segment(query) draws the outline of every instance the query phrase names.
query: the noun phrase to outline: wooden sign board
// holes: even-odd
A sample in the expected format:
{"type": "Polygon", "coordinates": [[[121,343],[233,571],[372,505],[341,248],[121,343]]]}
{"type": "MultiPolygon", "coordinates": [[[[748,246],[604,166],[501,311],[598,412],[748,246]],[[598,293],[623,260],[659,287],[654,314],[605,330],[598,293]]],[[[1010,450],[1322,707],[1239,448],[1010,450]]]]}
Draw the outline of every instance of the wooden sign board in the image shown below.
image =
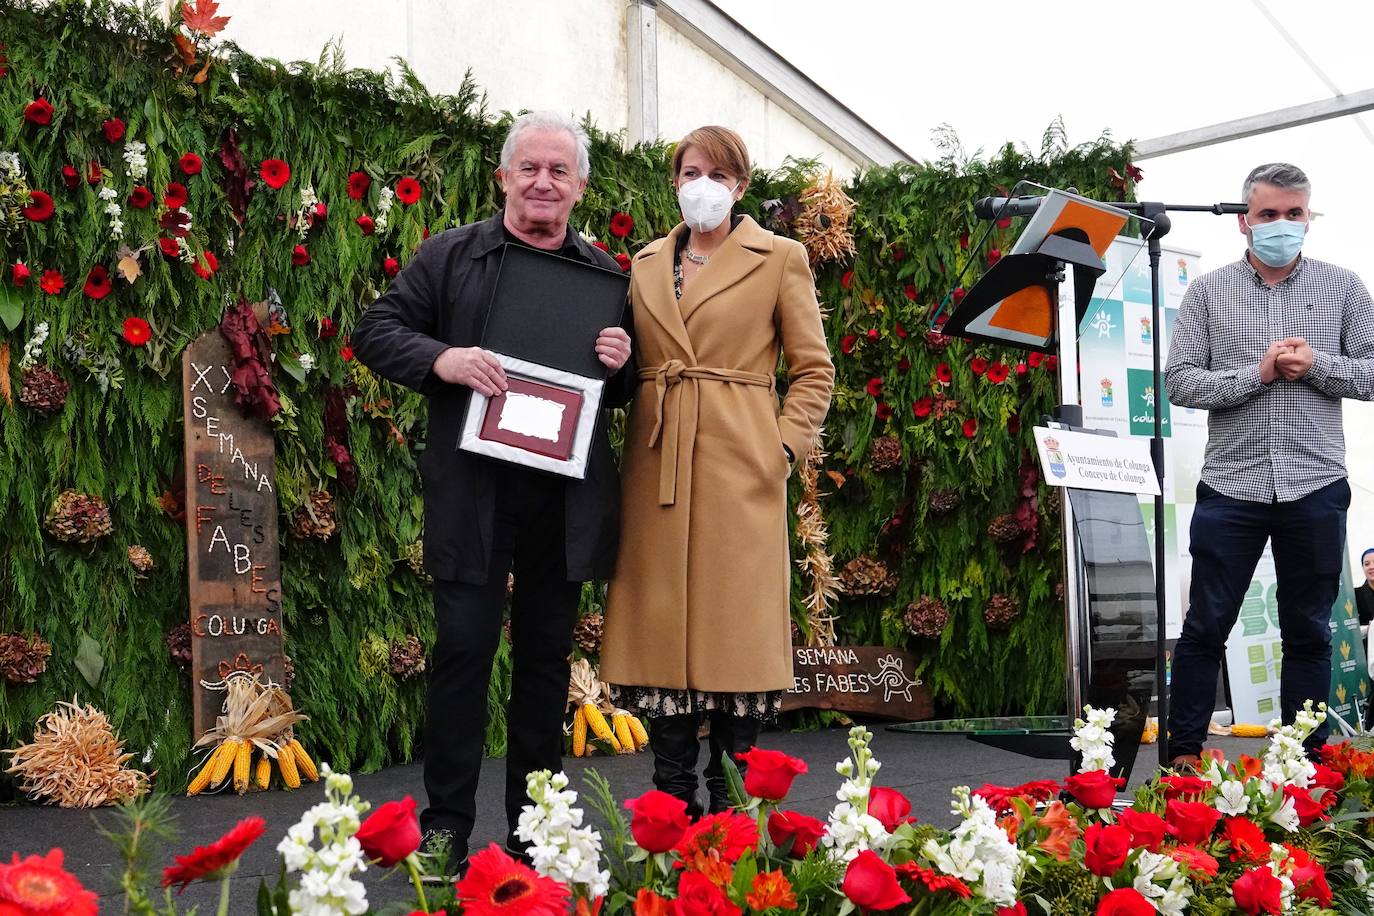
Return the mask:
{"type": "Polygon", "coordinates": [[[911,676],[916,664],[910,653],[898,648],[878,646],[852,646],[816,647],[794,646],[794,685],[784,696],[781,709],[820,708],[913,721],[930,719],[933,714],[933,702],[929,691],[919,679],[911,676]]]}
{"type": "Polygon", "coordinates": [[[216,329],[197,338],[183,354],[182,386],[185,439],[186,510],[195,738],[202,736],[222,713],[227,679],[236,673],[256,673],[264,680],[281,684],[284,676],[281,630],[281,589],[278,538],[278,508],[274,472],[274,441],[269,421],[245,417],[233,402],[231,353],[227,342],[216,329]]]}

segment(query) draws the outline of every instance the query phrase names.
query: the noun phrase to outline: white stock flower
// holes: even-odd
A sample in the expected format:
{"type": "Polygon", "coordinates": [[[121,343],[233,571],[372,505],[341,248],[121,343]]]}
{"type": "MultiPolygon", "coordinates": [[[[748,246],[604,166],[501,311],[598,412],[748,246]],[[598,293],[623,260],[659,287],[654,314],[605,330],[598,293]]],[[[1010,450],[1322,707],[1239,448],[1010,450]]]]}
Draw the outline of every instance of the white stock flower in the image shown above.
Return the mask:
{"type": "Polygon", "coordinates": [[[337,916],[341,913],[353,916],[367,912],[366,888],[352,876],[366,870],[365,858],[355,834],[367,804],[352,796],[352,781],[348,774],[336,773],[323,763],[320,769],[326,780],[327,800],[309,808],[276,847],[288,871],[300,873],[299,883],[289,891],[289,903],[293,913],[337,916]],[[313,845],[316,838],[321,842],[318,850],[313,845]]]}
{"type": "Polygon", "coordinates": [[[146,144],[133,140],[127,140],[124,147],[123,156],[130,178],[136,181],[140,181],[147,176],[146,144]]]}
{"type": "Polygon", "coordinates": [[[3,172],[6,178],[11,181],[18,181],[22,176],[22,171],[17,153],[10,151],[0,151],[0,172],[3,172]]]}
{"type": "Polygon", "coordinates": [[[529,851],[535,872],[570,885],[584,885],[589,898],[595,899],[605,894],[609,887],[610,873],[598,868],[601,857],[601,837],[595,829],[581,826],[584,812],[575,806],[577,792],[567,789],[568,779],[565,773],[551,774],[546,770],[530,772],[527,778],[527,794],[533,804],[524,806],[518,820],[516,837],[531,844],[529,851]]]}
{"type": "Polygon", "coordinates": [[[1116,716],[1116,709],[1097,710],[1090,706],[1085,706],[1084,710],[1087,720],[1075,719],[1074,726],[1074,736],[1070,742],[1071,748],[1079,752],[1083,758],[1079,772],[1090,772],[1098,770],[1109,770],[1115,763],[1112,748],[1114,737],[1109,730],[1116,716]]]}
{"type": "Polygon", "coordinates": [[[29,368],[33,365],[42,357],[44,345],[50,334],[48,322],[44,321],[39,323],[36,327],[34,333],[25,346],[24,353],[19,365],[21,371],[29,368]]]}
{"type": "Polygon", "coordinates": [[[1026,855],[1007,836],[1006,832],[997,824],[995,814],[982,798],[971,795],[969,788],[961,786],[953,790],[955,798],[952,811],[965,819],[952,831],[949,842],[943,844],[933,839],[926,842],[920,851],[941,871],[963,879],[977,895],[999,906],[1010,906],[1015,903],[1017,885],[1026,861],[1026,855]]]}
{"type": "Polygon", "coordinates": [[[1265,781],[1278,786],[1291,784],[1299,788],[1310,788],[1316,774],[1315,766],[1307,759],[1303,746],[1304,740],[1314,732],[1326,718],[1326,705],[1319,703],[1315,710],[1309,699],[1298,712],[1292,725],[1283,726],[1278,719],[1270,723],[1275,732],[1263,756],[1263,777],[1265,781]]]}

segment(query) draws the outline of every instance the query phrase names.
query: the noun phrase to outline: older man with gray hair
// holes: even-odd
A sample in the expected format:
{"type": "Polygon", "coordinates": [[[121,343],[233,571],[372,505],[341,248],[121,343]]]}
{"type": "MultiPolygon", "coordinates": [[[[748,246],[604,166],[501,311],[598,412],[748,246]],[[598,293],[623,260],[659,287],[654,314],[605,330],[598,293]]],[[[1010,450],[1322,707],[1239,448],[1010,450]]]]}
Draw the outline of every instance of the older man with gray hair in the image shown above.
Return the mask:
{"type": "MultiPolygon", "coordinates": [[[[1239,215],[1239,229],[1249,242],[1244,258],[1198,278],[1187,289],[1173,332],[1165,380],[1171,404],[1209,410],[1209,439],[1190,530],[1192,566],[1189,606],[1173,658],[1169,723],[1175,765],[1198,767],[1226,643],[1266,543],[1270,542],[1275,566],[1282,658],[1280,697],[1283,722],[1291,723],[1304,701],[1325,702],[1330,691],[1330,615],[1342,575],[1346,517],[1351,495],[1345,466],[1341,398],[1374,399],[1374,307],[1365,285],[1354,272],[1301,255],[1310,220],[1310,182],[1300,169],[1284,162],[1255,167],[1243,184],[1247,213],[1239,215]]],[[[1324,742],[1328,729],[1323,725],[1306,743],[1310,755],[1324,742]]]]}
{"type": "MultiPolygon", "coordinates": [[[[520,852],[514,834],[530,770],[561,770],[562,724],[569,679],[569,657],[582,581],[608,577],[615,560],[618,534],[618,476],[604,423],[597,426],[584,480],[557,478],[455,449],[471,391],[492,397],[508,388],[502,364],[479,346],[504,243],[528,246],[615,270],[617,263],[570,228],[567,219],[589,181],[588,137],[576,121],[540,111],[516,119],[505,141],[498,173],[506,207],[489,219],[439,233],[425,242],[387,291],[369,306],[350,340],[358,359],[381,376],[426,394],[429,405],[428,441],[418,461],[425,501],[424,561],[433,584],[437,634],[431,665],[423,763],[428,805],[420,818],[428,839],[446,837],[454,872],[462,868],[475,818],[475,796],[482,759],[490,673],[501,632],[508,577],[514,571],[511,617],[513,677],[508,709],[508,745],[505,795],[509,850],[520,852]]],[[[630,358],[630,339],[622,328],[603,329],[594,347],[602,363],[614,373],[630,358]]]]}

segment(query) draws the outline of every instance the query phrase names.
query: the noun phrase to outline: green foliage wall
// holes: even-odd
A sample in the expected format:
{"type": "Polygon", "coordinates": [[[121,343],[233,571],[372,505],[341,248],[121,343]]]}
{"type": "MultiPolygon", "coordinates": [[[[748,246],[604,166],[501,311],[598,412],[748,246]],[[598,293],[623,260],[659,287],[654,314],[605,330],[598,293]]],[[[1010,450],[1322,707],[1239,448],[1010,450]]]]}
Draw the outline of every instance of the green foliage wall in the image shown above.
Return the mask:
{"type": "MultiPolygon", "coordinates": [[[[273,338],[279,361],[316,363],[302,378],[275,372],[288,409],[276,420],[286,646],[297,668],[293,697],[312,720],[301,730],[307,746],[337,767],[369,770],[413,756],[423,714],[423,680],[362,673],[360,645],[413,633],[433,642],[427,583],[404,561],[422,529],[415,456],[424,441],[423,401],[346,360],[346,335],[387,280],[386,258],[405,264],[426,233],[491,215],[501,202],[493,176],[506,119],[488,119],[477,86],[433,96],[403,67],[399,78],[348,68],[330,49],[314,64],[259,60],[226,45],[207,71],[204,39],[179,54],[172,36],[190,34],[142,10],[109,2],[0,0],[0,150],[16,151],[28,186],[53,195],[55,215],[32,222],[12,207],[0,215],[0,305],[21,323],[0,333],[10,349],[9,384],[19,392],[18,360],[39,321],[51,326],[44,360],[72,384],[65,407],[52,418],[0,401],[0,633],[38,632],[54,646],[46,672],[32,685],[5,684],[0,692],[0,747],[27,741],[36,718],[73,693],[107,711],[127,744],[174,789],[189,765],[190,685],[168,657],[165,633],[187,617],[183,528],[159,504],[181,465],[180,353],[191,338],[215,326],[227,301],[280,295],[292,331],[273,338]],[[147,143],[147,186],[160,201],[170,181],[187,185],[191,251],[213,251],[221,268],[207,279],[157,251],[159,203],[141,211],[124,203],[134,185],[121,152],[128,138],[147,143]],[[84,548],[58,542],[43,532],[47,506],[66,487],[102,496],[112,509],[113,534],[84,548]],[[353,493],[338,485],[323,446],[323,392],[348,385],[349,445],[362,482],[353,493]],[[292,176],[279,190],[257,180],[239,226],[220,152],[230,126],[254,179],[263,159],[284,159],[292,176]],[[326,543],[289,537],[289,516],[320,487],[335,495],[340,534],[326,543]],[[83,281],[96,264],[114,270],[121,243],[141,253],[142,276],[98,300],[82,293],[83,281]],[[387,228],[364,236],[354,219],[377,212],[379,193],[407,175],[420,180],[421,200],[393,206],[387,228]],[[101,356],[122,373],[122,384],[105,392],[62,342],[85,334],[86,364],[101,356]],[[327,218],[303,238],[293,223],[307,184],[328,207],[327,218]],[[86,635],[98,644],[104,672],[93,688],[74,664],[86,635]],[[123,206],[124,239],[113,240],[99,190],[114,187],[123,206]],[[145,347],[130,347],[118,334],[130,316],[148,320],[154,336],[145,347]],[[140,580],[125,556],[131,545],[147,546],[158,565],[140,580]],[[49,126],[26,122],[24,107],[41,96],[55,107],[49,126]],[[103,170],[98,184],[63,185],[64,165],[83,175],[93,160],[103,170]],[[349,174],[362,169],[373,181],[362,201],[345,194],[349,174]],[[56,296],[39,291],[38,278],[50,268],[62,272],[67,286],[56,296]],[[177,164],[187,151],[203,157],[205,170],[187,178],[177,164]],[[111,117],[124,121],[128,136],[112,144],[101,132],[111,117]],[[32,270],[30,282],[15,289],[9,267],[20,260],[32,270]],[[295,245],[305,244],[310,263],[292,265],[295,245]],[[319,334],[324,319],[336,323],[338,337],[319,334]]],[[[1025,500],[1018,474],[1032,442],[1028,428],[1053,403],[1052,376],[1040,365],[997,385],[969,369],[975,355],[1014,368],[1021,356],[957,342],[936,350],[925,339],[931,316],[969,258],[986,259],[986,247],[962,247],[974,198],[1026,177],[1098,194],[1115,194],[1108,169],[1125,170],[1128,150],[1104,141],[1073,150],[1051,135],[1040,155],[1005,148],[989,161],[963,157],[952,144],[942,161],[866,171],[845,186],[855,203],[856,259],[818,267],[817,277],[839,373],[822,486],[837,569],[860,553],[877,556],[901,577],[893,596],[841,599],[835,625],[842,641],[911,644],[944,709],[961,714],[1054,710],[1062,703],[1058,538],[1041,499],[1036,544],[1028,552],[991,543],[988,523],[1025,500]],[[901,620],[905,606],[923,595],[941,599],[952,620],[936,641],[909,638],[901,620]],[[994,593],[1014,596],[1021,613],[1006,633],[988,631],[982,611],[994,593]],[[886,432],[902,450],[900,468],[879,472],[869,466],[870,441],[886,432]],[[917,418],[911,406],[938,389],[959,403],[945,417],[917,418]],[[961,506],[939,521],[929,514],[929,496],[940,489],[958,492],[961,506]],[[942,361],[951,368],[948,386],[932,381],[942,361]],[[879,400],[893,410],[890,420],[875,417],[879,400]]],[[[578,228],[629,254],[676,223],[663,144],[623,149],[618,138],[593,131],[593,178],[572,220],[578,228]],[[622,240],[607,231],[614,211],[632,214],[635,228],[622,240]]],[[[790,202],[815,174],[805,163],[756,176],[743,208],[786,232],[786,217],[764,201],[790,202]]],[[[1006,244],[1012,230],[996,230],[990,245],[1006,244]]],[[[488,736],[499,750],[500,722],[488,736]]]]}

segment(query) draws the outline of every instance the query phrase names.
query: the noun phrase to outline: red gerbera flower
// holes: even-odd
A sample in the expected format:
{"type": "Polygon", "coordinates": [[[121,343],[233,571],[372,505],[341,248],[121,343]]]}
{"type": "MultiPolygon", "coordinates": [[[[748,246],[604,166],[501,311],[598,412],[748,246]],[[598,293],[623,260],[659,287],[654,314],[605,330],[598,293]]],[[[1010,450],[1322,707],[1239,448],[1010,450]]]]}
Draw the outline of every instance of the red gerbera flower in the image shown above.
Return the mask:
{"type": "Polygon", "coordinates": [[[722,861],[735,863],[743,853],[756,847],[758,840],[758,824],[751,818],[733,811],[707,815],[688,827],[675,847],[684,860],[690,860],[698,851],[714,858],[717,853],[722,861]]]}
{"type": "Polygon", "coordinates": [[[634,224],[633,218],[630,214],[622,212],[615,212],[610,220],[609,229],[611,234],[619,238],[625,238],[632,231],[634,224]]]}
{"type": "Polygon", "coordinates": [[[65,285],[65,280],[62,274],[58,270],[52,269],[45,270],[40,280],[40,289],[45,293],[51,295],[56,295],[61,292],[65,285]]]}
{"type": "Polygon", "coordinates": [[[567,887],[553,879],[539,875],[532,869],[516,861],[502,851],[494,843],[471,857],[467,874],[455,886],[455,894],[462,903],[463,913],[474,916],[565,916],[570,893],[567,887]]]}
{"type": "Polygon", "coordinates": [[[988,366],[987,360],[980,356],[974,356],[970,361],[970,368],[974,375],[982,375],[986,370],[988,366]]]}
{"type": "Polygon", "coordinates": [[[136,186],[130,194],[128,200],[129,206],[139,209],[145,209],[152,204],[154,199],[152,194],[149,189],[143,186],[136,186]]]}
{"type": "Polygon", "coordinates": [[[163,237],[159,237],[158,242],[161,253],[168,258],[176,258],[180,256],[180,252],[179,247],[175,238],[163,237]]]}
{"type": "Polygon", "coordinates": [[[11,282],[16,287],[23,287],[31,275],[30,269],[23,262],[16,262],[12,265],[11,272],[11,282]]]}
{"type": "Polygon", "coordinates": [[[311,259],[308,251],[305,246],[297,244],[293,249],[291,258],[293,266],[303,266],[309,263],[311,259]]]}
{"type": "Polygon", "coordinates": [[[358,217],[355,221],[364,236],[368,236],[373,235],[375,231],[375,221],[369,215],[363,214],[358,217]]]}
{"type": "Polygon", "coordinates": [[[113,144],[125,136],[126,127],[123,121],[117,118],[112,118],[103,122],[102,127],[102,131],[106,140],[113,144]]]}
{"type": "Polygon", "coordinates": [[[632,264],[631,258],[627,254],[623,253],[618,253],[614,256],[618,265],[623,272],[629,272],[632,264]]]}
{"type": "Polygon", "coordinates": [[[394,277],[400,272],[400,265],[398,260],[393,257],[389,257],[383,260],[383,269],[388,277],[394,277]]]}
{"type": "Polygon", "coordinates": [[[356,200],[361,200],[366,194],[370,188],[371,180],[369,176],[365,173],[360,171],[355,171],[348,176],[347,183],[347,193],[350,198],[356,200]]]}
{"type": "Polygon", "coordinates": [[[33,222],[44,222],[53,215],[54,209],[53,201],[50,195],[41,190],[31,189],[29,193],[29,203],[21,209],[25,217],[33,222]]]}
{"type": "Polygon", "coordinates": [[[79,187],[80,179],[80,175],[72,165],[68,164],[63,166],[61,173],[64,185],[69,190],[74,190],[79,187]]]}
{"type": "Polygon", "coordinates": [[[1039,367],[1044,359],[1044,355],[1038,352],[1033,351],[1028,354],[1027,361],[1030,367],[1039,367]]]}
{"type": "MultiPolygon", "coordinates": [[[[161,882],[164,888],[180,883],[179,893],[184,891],[189,884],[201,878],[212,880],[223,876],[223,872],[235,865],[245,850],[263,834],[267,823],[260,817],[250,816],[242,820],[228,832],[209,846],[198,846],[188,855],[176,857],[176,864],[165,868],[161,882]]],[[[129,322],[141,322],[146,333],[147,325],[142,319],[130,318],[125,321],[125,338],[131,343],[135,342],[128,337],[129,322]]]]}
{"type": "Polygon", "coordinates": [[[95,265],[89,272],[83,288],[84,295],[94,299],[102,299],[111,292],[112,286],[107,269],[102,265],[95,265]]]}
{"type": "Polygon", "coordinates": [[[203,266],[202,259],[198,258],[192,268],[198,277],[204,280],[208,280],[218,271],[219,267],[218,261],[216,255],[210,250],[203,251],[203,266]]]}
{"type": "Polygon", "coordinates": [[[36,125],[45,126],[51,123],[54,108],[45,98],[40,97],[29,103],[24,108],[23,115],[25,120],[36,125]]]}
{"type": "Polygon", "coordinates": [[[894,411],[891,406],[881,401],[876,404],[875,412],[876,418],[881,421],[885,421],[893,416],[894,411]]]}
{"type": "Polygon", "coordinates": [[[404,205],[412,205],[420,200],[422,192],[421,186],[415,178],[408,176],[402,178],[397,182],[395,190],[397,199],[404,205]]]}
{"type": "Polygon", "coordinates": [[[869,380],[866,387],[867,393],[873,397],[880,397],[882,393],[883,381],[882,377],[874,377],[869,380]]]}
{"type": "Polygon", "coordinates": [[[176,182],[169,182],[166,191],[163,202],[168,209],[178,209],[186,204],[188,197],[187,190],[184,185],[176,182]]]}
{"type": "Polygon", "coordinates": [[[263,161],[260,168],[260,176],[267,185],[274,189],[279,189],[285,185],[290,177],[290,167],[286,162],[280,159],[269,159],[263,161]]]}
{"type": "MultiPolygon", "coordinates": [[[[132,316],[126,318],[123,323],[121,335],[126,342],[133,346],[140,347],[146,344],[151,337],[151,328],[147,321],[139,317],[132,316]]],[[[168,880],[167,873],[174,870],[175,866],[169,866],[164,873],[163,886],[167,886],[172,882],[168,880]]],[[[201,853],[204,847],[198,847],[192,855],[184,858],[190,859],[201,853]]],[[[177,857],[178,864],[183,863],[183,857],[177,857]]],[[[187,879],[187,883],[198,876],[194,875],[187,879]]],[[[180,881],[180,877],[172,880],[180,881]]]]}
{"type": "Polygon", "coordinates": [[[841,341],[841,351],[846,355],[852,354],[858,339],[856,335],[845,335],[841,341]]]}
{"type": "Polygon", "coordinates": [[[85,889],[75,877],[63,869],[63,851],[55,847],[45,857],[31,856],[21,860],[16,852],[10,864],[0,864],[0,912],[17,916],[94,916],[98,910],[98,898],[96,894],[85,889]]]}
{"type": "Polygon", "coordinates": [[[963,422],[962,431],[965,438],[971,439],[976,436],[978,425],[976,418],[968,418],[963,422]]]}
{"type": "Polygon", "coordinates": [[[949,384],[952,380],[952,372],[947,362],[940,362],[936,368],[936,379],[942,384],[949,384]]]}
{"type": "Polygon", "coordinates": [[[933,869],[925,868],[915,862],[908,862],[894,867],[898,874],[913,881],[919,880],[931,893],[947,891],[958,897],[968,899],[971,895],[971,889],[957,877],[940,874],[933,869]]]}
{"type": "Polygon", "coordinates": [[[925,418],[932,412],[933,406],[933,398],[929,397],[922,397],[913,403],[913,412],[916,418],[925,418]]]}
{"type": "Polygon", "coordinates": [[[1010,371],[1008,366],[1000,362],[995,362],[988,367],[986,378],[990,381],[996,384],[1002,384],[1007,378],[1010,371]]]}

